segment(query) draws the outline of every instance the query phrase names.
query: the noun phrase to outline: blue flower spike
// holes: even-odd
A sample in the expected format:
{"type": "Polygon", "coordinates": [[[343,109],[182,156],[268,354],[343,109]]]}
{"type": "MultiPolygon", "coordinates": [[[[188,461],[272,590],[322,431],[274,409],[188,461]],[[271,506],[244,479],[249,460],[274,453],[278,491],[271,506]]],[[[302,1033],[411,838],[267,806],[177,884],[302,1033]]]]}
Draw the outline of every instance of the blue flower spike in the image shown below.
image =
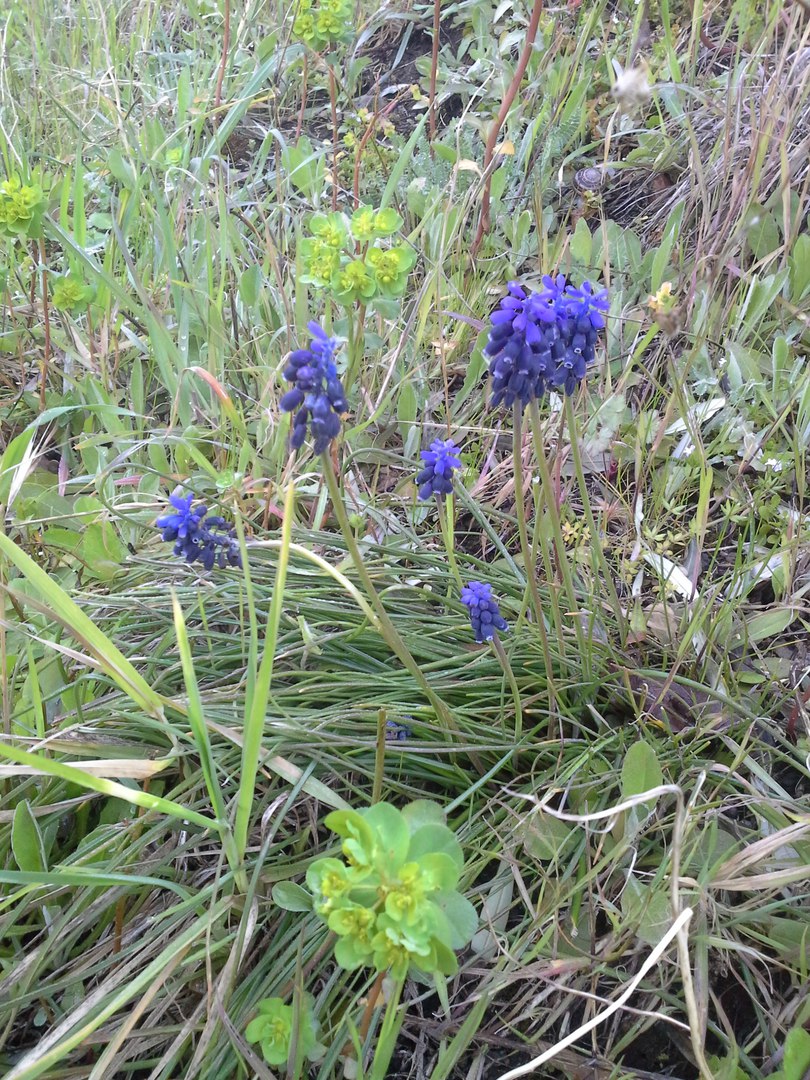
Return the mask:
{"type": "Polygon", "coordinates": [[[472,581],[461,590],[461,601],[468,608],[471,626],[477,643],[481,643],[492,640],[498,631],[504,632],[508,630],[508,625],[500,613],[498,604],[492,596],[491,585],[476,581],[472,581]]]}
{"type": "Polygon", "coordinates": [[[339,346],[337,339],[329,337],[316,321],[307,324],[311,340],[308,348],[295,350],[290,355],[283,373],[285,379],[294,385],[281,397],[280,406],[282,411],[295,413],[290,440],[291,449],[297,450],[301,448],[306,438],[308,427],[312,434],[314,453],[323,454],[341,430],[341,416],[349,410],[342,384],[338,377],[334,356],[339,346]]]}
{"type": "Polygon", "coordinates": [[[597,290],[586,280],[578,289],[568,284],[563,274],[554,277],[543,275],[541,289],[532,293],[516,282],[508,283],[508,295],[501,300],[499,308],[491,316],[492,326],[483,352],[489,357],[492,382],[491,405],[511,407],[517,400],[524,409],[532,400],[541,400],[549,387],[560,388],[567,395],[571,396],[585,377],[588,365],[594,361],[599,331],[604,328],[610,301],[606,289],[597,290]]]}
{"type": "Polygon", "coordinates": [[[174,554],[183,557],[187,563],[201,562],[204,568],[210,571],[215,564],[222,568],[229,566],[240,567],[242,563],[240,551],[234,528],[228,525],[221,516],[209,515],[205,503],[198,503],[195,507],[193,494],[185,495],[180,488],[168,498],[173,510],[158,517],[154,525],[162,531],[163,542],[174,542],[174,554]]]}
{"type": "Polygon", "coordinates": [[[421,501],[428,501],[434,494],[438,499],[453,493],[453,476],[456,470],[461,469],[461,461],[458,455],[458,449],[452,439],[446,440],[436,439],[431,444],[430,449],[421,451],[420,455],[425,467],[417,474],[416,481],[419,488],[418,496],[421,501]]]}

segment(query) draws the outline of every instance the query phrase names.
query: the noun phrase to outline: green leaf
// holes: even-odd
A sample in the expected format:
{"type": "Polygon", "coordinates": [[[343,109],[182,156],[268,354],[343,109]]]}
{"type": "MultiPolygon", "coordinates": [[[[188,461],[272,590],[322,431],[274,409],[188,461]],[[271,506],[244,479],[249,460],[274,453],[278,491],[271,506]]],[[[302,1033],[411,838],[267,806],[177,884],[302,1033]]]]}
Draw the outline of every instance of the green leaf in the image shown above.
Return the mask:
{"type": "Polygon", "coordinates": [[[749,643],[755,643],[775,636],[784,632],[796,619],[796,610],[791,607],[776,607],[770,610],[761,612],[752,616],[745,621],[744,633],[749,643]]]}
{"type": "MultiPolygon", "coordinates": [[[[400,180],[411,160],[417,145],[421,146],[423,133],[428,117],[427,110],[412,133],[394,165],[389,176],[380,204],[380,209],[387,207],[398,188],[400,180]]],[[[438,148],[440,144],[433,144],[438,148]]]]}
{"type": "Polygon", "coordinates": [[[445,825],[446,821],[445,812],[439,804],[430,800],[414,800],[403,808],[402,814],[406,821],[412,834],[424,825],[431,824],[445,825]]]}
{"type": "Polygon", "coordinates": [[[127,550],[119,538],[112,523],[107,521],[89,525],[83,534],[81,550],[85,560],[87,572],[100,580],[109,580],[121,571],[123,563],[127,555],[127,550]]]}
{"type": "Polygon", "coordinates": [[[626,920],[631,924],[636,924],[635,929],[638,938],[646,944],[653,945],[657,944],[672,922],[671,896],[665,887],[654,888],[641,882],[633,875],[629,874],[621,899],[622,912],[626,920]]]}
{"type": "MultiPolygon", "coordinates": [[[[0,461],[0,505],[8,508],[11,488],[16,476],[17,470],[29,452],[29,448],[36,429],[30,425],[26,430],[9,441],[0,461]]],[[[19,491],[19,481],[14,488],[19,491]]]]}
{"type": "Polygon", "coordinates": [[[375,830],[377,843],[376,860],[383,860],[382,868],[388,873],[394,872],[405,860],[408,853],[410,837],[408,826],[400,811],[390,804],[381,802],[374,805],[364,812],[364,820],[375,830]]]}
{"type": "Polygon", "coordinates": [[[255,263],[250,266],[241,274],[238,286],[238,290],[240,298],[245,305],[250,308],[254,307],[257,303],[262,280],[262,271],[259,263],[255,263]]]}
{"type": "Polygon", "coordinates": [[[749,1077],[739,1065],[736,1055],[730,1054],[722,1059],[716,1055],[709,1056],[706,1061],[710,1068],[714,1080],[749,1080],[749,1077]]]}
{"type": "Polygon", "coordinates": [[[324,180],[324,166],[322,156],[314,150],[309,139],[303,135],[296,145],[285,147],[281,155],[283,170],[286,177],[295,188],[313,201],[322,189],[324,180]]]}
{"type": "Polygon", "coordinates": [[[661,243],[658,248],[652,261],[651,274],[651,292],[656,293],[664,281],[664,275],[669,263],[671,253],[676,239],[680,234],[681,225],[686,204],[684,200],[676,205],[668,219],[664,231],[661,243]]]}
{"type": "Polygon", "coordinates": [[[797,304],[804,299],[810,287],[810,235],[802,232],[795,240],[789,260],[790,294],[792,302],[797,304]]]}
{"type": "Polygon", "coordinates": [[[306,889],[294,882],[284,881],[275,884],[272,889],[272,897],[277,906],[284,910],[296,912],[306,912],[311,911],[313,906],[312,897],[306,889]]]}
{"type": "Polygon", "coordinates": [[[370,850],[374,843],[374,831],[361,814],[351,809],[333,811],[327,815],[324,822],[327,828],[344,838],[358,836],[364,845],[370,850]]]}
{"type": "Polygon", "coordinates": [[[0,756],[18,764],[24,765],[44,775],[56,777],[85,789],[96,791],[152,811],[163,813],[181,821],[187,820],[201,828],[221,831],[220,823],[178,803],[135,787],[130,788],[121,783],[103,778],[85,771],[80,768],[43,755],[30,752],[8,743],[0,743],[0,756]]]}
{"type": "Polygon", "coordinates": [[[430,880],[434,889],[445,890],[451,890],[455,888],[458,882],[460,871],[457,861],[445,852],[431,852],[420,856],[418,861],[421,873],[424,875],[423,880],[430,880]]]}
{"type": "Polygon", "coordinates": [[[774,216],[760,204],[754,202],[747,212],[742,225],[745,242],[747,246],[756,259],[766,258],[780,246],[780,232],[774,216]]]}
{"type": "Polygon", "coordinates": [[[45,572],[24,552],[5,535],[0,534],[0,552],[8,558],[34,587],[57,621],[67,628],[72,634],[93,656],[102,668],[130,698],[143,708],[150,716],[163,718],[163,701],[110,640],[59,586],[52,577],[45,572]]]}
{"type": "MultiPolygon", "coordinates": [[[[625,757],[622,767],[621,789],[623,798],[627,799],[663,784],[663,774],[656,754],[651,745],[642,738],[632,744],[625,757]]],[[[651,803],[646,805],[655,805],[651,803]]]]}
{"type": "Polygon", "coordinates": [[[114,149],[109,152],[107,159],[107,166],[113,176],[125,189],[134,190],[137,184],[137,179],[132,164],[124,159],[121,153],[118,149],[114,149]]]}
{"type": "Polygon", "coordinates": [[[405,455],[409,456],[416,449],[408,444],[418,439],[420,432],[415,423],[417,414],[417,397],[412,380],[409,379],[401,383],[397,399],[397,418],[400,428],[400,437],[403,442],[405,455]]]}
{"type": "Polygon", "coordinates": [[[570,240],[570,247],[572,258],[583,268],[590,266],[593,246],[593,242],[590,229],[584,218],[580,218],[577,222],[574,232],[570,240]]]}
{"type": "Polygon", "coordinates": [[[810,1067],[810,1034],[803,1028],[797,1026],[792,1028],[788,1033],[785,1043],[785,1050],[781,1075],[784,1080],[802,1080],[806,1072],[810,1067]]]}
{"type": "Polygon", "coordinates": [[[730,325],[742,323],[752,335],[757,333],[764,317],[769,314],[777,297],[782,291],[788,279],[788,270],[781,271],[761,278],[757,274],[751,275],[749,287],[738,311],[733,313],[730,325]]]}
{"type": "Polygon", "coordinates": [[[12,822],[11,845],[15,860],[20,870],[26,872],[41,873],[47,870],[46,855],[41,833],[28,801],[23,799],[15,809],[12,822]]]}
{"type": "Polygon", "coordinates": [[[540,810],[533,814],[526,823],[523,832],[523,841],[528,854],[541,861],[549,861],[557,858],[571,835],[572,831],[572,825],[540,810]]]}
{"type": "Polygon", "coordinates": [[[378,211],[374,216],[374,229],[377,235],[383,237],[389,236],[399,231],[402,227],[404,220],[400,214],[394,209],[389,206],[378,211]]]}
{"type": "Polygon", "coordinates": [[[74,529],[58,527],[52,527],[44,530],[41,537],[43,546],[54,548],[74,553],[78,550],[82,542],[82,536],[80,532],[74,529]]]}
{"type": "Polygon", "coordinates": [[[454,834],[446,825],[435,823],[429,823],[417,829],[411,838],[407,851],[407,861],[419,861],[422,856],[431,853],[442,853],[448,855],[453,861],[460,871],[463,867],[464,859],[461,846],[454,834]]]}
{"type": "Polygon", "coordinates": [[[444,943],[455,950],[463,948],[471,941],[478,927],[478,915],[472,903],[455,890],[448,890],[439,892],[431,896],[431,902],[435,904],[445,916],[450,929],[450,940],[444,943]]]}
{"type": "Polygon", "coordinates": [[[434,144],[434,151],[437,156],[450,164],[454,164],[457,160],[458,156],[454,148],[443,143],[438,142],[434,144]]]}

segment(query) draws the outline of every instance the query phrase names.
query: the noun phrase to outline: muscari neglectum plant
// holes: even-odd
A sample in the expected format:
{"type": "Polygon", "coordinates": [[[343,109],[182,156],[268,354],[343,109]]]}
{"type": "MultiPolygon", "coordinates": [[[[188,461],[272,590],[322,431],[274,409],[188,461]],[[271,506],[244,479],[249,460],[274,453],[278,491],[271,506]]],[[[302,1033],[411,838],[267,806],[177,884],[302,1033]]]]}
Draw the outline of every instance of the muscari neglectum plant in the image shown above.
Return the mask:
{"type": "Polygon", "coordinates": [[[227,566],[237,567],[242,565],[240,552],[234,529],[221,516],[209,514],[205,503],[195,503],[194,494],[184,494],[179,488],[169,499],[172,509],[156,519],[155,526],[162,531],[162,539],[166,542],[174,542],[174,554],[183,557],[187,563],[199,562],[209,571],[216,565],[223,568],[227,566]]]}

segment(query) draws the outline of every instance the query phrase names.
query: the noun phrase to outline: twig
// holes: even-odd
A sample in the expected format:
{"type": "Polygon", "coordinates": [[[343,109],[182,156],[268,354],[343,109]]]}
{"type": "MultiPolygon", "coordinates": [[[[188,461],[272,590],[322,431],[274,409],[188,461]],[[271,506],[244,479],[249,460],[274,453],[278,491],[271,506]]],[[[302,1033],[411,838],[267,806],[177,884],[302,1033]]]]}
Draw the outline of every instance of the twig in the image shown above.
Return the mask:
{"type": "Polygon", "coordinates": [[[329,74],[329,88],[332,124],[333,144],[333,172],[332,195],[332,210],[336,213],[338,202],[338,130],[337,107],[337,92],[336,81],[333,66],[327,62],[329,74]]]}
{"type": "Polygon", "coordinates": [[[44,239],[39,239],[39,255],[41,264],[44,325],[44,343],[39,402],[40,413],[45,410],[46,402],[46,390],[51,352],[48,287],[48,282],[44,239]]]}
{"type": "Polygon", "coordinates": [[[230,0],[223,0],[224,7],[223,10],[224,19],[222,56],[218,72],[214,100],[214,112],[220,108],[222,89],[230,44],[230,0]]]}
{"type": "Polygon", "coordinates": [[[434,0],[433,30],[432,51],[429,94],[429,138],[431,150],[433,156],[433,143],[436,137],[436,88],[439,48],[441,0],[434,0]]]}
{"type": "Polygon", "coordinates": [[[307,94],[308,84],[308,55],[305,51],[303,63],[301,99],[301,104],[298,116],[295,138],[297,144],[302,132],[307,94]]]}
{"type": "Polygon", "coordinates": [[[485,178],[480,218],[476,235],[470,252],[474,256],[490,226],[490,203],[491,173],[488,168],[492,161],[495,146],[502,126],[516,96],[529,61],[536,36],[543,7],[543,0],[535,0],[522,51],[513,77],[504,97],[496,120],[490,130],[486,143],[483,167],[485,178]]]}
{"type": "Polygon", "coordinates": [[[376,110],[356,147],[353,172],[353,202],[355,210],[360,206],[359,187],[360,171],[362,154],[368,142],[375,130],[380,120],[386,118],[397,106],[407,91],[400,91],[388,105],[382,110],[376,110]]]}

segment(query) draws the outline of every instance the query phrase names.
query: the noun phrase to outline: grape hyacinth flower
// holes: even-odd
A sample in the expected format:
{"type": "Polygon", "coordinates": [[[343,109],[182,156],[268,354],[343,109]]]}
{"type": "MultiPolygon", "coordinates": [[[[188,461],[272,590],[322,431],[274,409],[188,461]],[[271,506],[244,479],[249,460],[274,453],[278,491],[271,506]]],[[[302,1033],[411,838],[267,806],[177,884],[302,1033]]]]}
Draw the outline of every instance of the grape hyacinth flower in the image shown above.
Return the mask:
{"type": "Polygon", "coordinates": [[[333,357],[338,347],[337,340],[329,337],[317,322],[311,321],[307,324],[312,339],[308,348],[296,350],[290,354],[284,372],[285,379],[295,385],[281,397],[280,406],[282,411],[295,413],[290,441],[291,449],[298,450],[303,445],[309,424],[316,454],[324,453],[340,431],[341,417],[348,409],[342,384],[339,379],[333,357]]]}
{"type": "Polygon", "coordinates": [[[472,581],[461,590],[461,601],[468,609],[472,629],[477,643],[492,640],[497,631],[508,631],[508,625],[501,615],[498,604],[492,596],[491,585],[476,581],[472,581]]]}
{"type": "Polygon", "coordinates": [[[406,741],[412,734],[411,729],[406,725],[389,718],[386,722],[386,728],[385,737],[387,741],[406,741]]]}
{"type": "Polygon", "coordinates": [[[508,295],[502,299],[499,308],[491,316],[492,326],[483,352],[489,357],[492,380],[491,405],[511,407],[517,400],[523,408],[533,400],[541,400],[549,386],[559,388],[570,397],[585,376],[588,366],[595,358],[595,347],[609,307],[606,289],[597,290],[586,280],[578,289],[568,284],[563,274],[554,278],[544,274],[541,288],[532,294],[515,281],[508,284],[508,295]]]}
{"type": "Polygon", "coordinates": [[[461,468],[461,461],[458,455],[458,449],[452,439],[446,440],[436,439],[431,444],[430,449],[419,453],[425,465],[417,475],[416,481],[419,486],[418,498],[422,501],[429,500],[434,494],[439,498],[452,494],[454,472],[461,468]]]}
{"type": "Polygon", "coordinates": [[[156,527],[162,530],[162,539],[166,542],[174,542],[174,554],[185,558],[188,563],[201,562],[205,569],[210,571],[215,564],[223,568],[227,566],[242,566],[241,555],[233,527],[229,527],[222,517],[208,514],[207,507],[202,503],[194,505],[194,496],[176,492],[170,496],[169,501],[174,510],[161,515],[155,522],[156,527]]]}

